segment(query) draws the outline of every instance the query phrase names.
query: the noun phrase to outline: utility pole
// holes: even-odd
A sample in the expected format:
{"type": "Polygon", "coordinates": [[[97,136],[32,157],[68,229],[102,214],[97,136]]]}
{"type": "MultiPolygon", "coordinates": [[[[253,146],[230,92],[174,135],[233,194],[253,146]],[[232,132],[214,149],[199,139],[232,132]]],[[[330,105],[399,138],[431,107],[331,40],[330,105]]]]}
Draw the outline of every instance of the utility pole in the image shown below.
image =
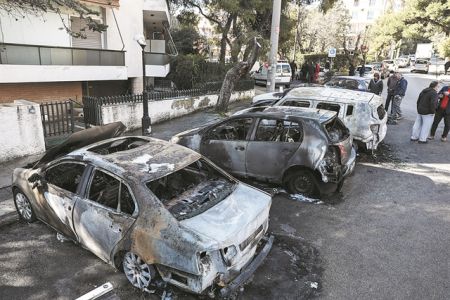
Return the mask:
{"type": "Polygon", "coordinates": [[[281,0],[273,0],[273,10],[272,17],[271,32],[270,41],[271,47],[269,61],[269,65],[267,77],[267,92],[275,92],[275,80],[277,61],[278,44],[280,25],[281,4],[281,0]]]}

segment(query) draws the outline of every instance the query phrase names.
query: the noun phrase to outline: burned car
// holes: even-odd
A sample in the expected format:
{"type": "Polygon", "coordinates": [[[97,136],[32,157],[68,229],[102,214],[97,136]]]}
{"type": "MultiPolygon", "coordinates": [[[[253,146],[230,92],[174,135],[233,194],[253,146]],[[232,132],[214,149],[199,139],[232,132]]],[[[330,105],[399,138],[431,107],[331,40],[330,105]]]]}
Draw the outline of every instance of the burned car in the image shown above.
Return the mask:
{"type": "Polygon", "coordinates": [[[349,131],[337,116],[336,112],[316,109],[302,109],[294,107],[253,107],[242,111],[218,123],[184,132],[173,137],[171,141],[188,147],[203,154],[224,169],[237,176],[275,183],[282,184],[292,193],[300,193],[310,196],[317,196],[333,192],[341,187],[345,177],[351,173],[354,167],[356,154],[352,146],[352,138],[349,131]]]}
{"type": "Polygon", "coordinates": [[[339,117],[349,129],[355,141],[355,146],[359,146],[371,150],[376,150],[380,142],[385,138],[387,130],[387,114],[384,108],[382,97],[371,93],[343,89],[339,89],[320,87],[300,87],[291,89],[279,100],[273,100],[265,105],[278,106],[292,106],[306,108],[313,108],[329,110],[337,112],[339,117]]]}
{"type": "MultiPolygon", "coordinates": [[[[200,294],[218,292],[225,296],[249,278],[269,252],[274,238],[267,235],[271,196],[236,180],[199,154],[187,148],[164,141],[147,137],[129,137],[111,138],[74,150],[78,143],[70,142],[51,155],[47,155],[33,167],[16,169],[13,175],[13,188],[15,205],[21,218],[30,223],[38,219],[52,227],[60,234],[78,243],[109,264],[122,269],[133,286],[143,290],[157,280],[167,282],[187,291],[200,294]]],[[[75,140],[84,141],[82,132],[75,140]]]]}

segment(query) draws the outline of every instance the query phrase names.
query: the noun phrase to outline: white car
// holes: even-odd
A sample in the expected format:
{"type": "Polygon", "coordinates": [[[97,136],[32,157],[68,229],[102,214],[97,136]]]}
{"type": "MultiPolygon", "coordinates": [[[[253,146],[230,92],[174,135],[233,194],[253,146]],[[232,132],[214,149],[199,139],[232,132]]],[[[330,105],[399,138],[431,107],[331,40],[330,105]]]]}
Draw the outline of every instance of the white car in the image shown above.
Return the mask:
{"type": "MultiPolygon", "coordinates": [[[[283,85],[286,87],[290,87],[292,72],[289,63],[285,62],[278,62],[276,67],[275,84],[278,85],[283,85]]],[[[268,70],[268,66],[264,63],[260,68],[255,74],[254,76],[255,80],[255,84],[266,85],[267,83],[268,70]]]]}
{"type": "MultiPolygon", "coordinates": [[[[384,108],[382,97],[371,93],[342,89],[338,89],[322,87],[298,87],[285,92],[284,96],[276,102],[266,103],[266,105],[279,106],[288,106],[324,109],[337,112],[339,117],[349,129],[357,144],[362,145],[371,150],[376,150],[378,145],[385,137],[387,129],[387,114],[384,108]]],[[[274,97],[274,95],[269,95],[266,97],[274,97]]],[[[261,94],[260,98],[265,98],[261,94]]]]}
{"type": "Polygon", "coordinates": [[[430,63],[429,62],[427,59],[416,59],[415,63],[414,64],[411,68],[411,72],[421,72],[428,73],[429,71],[429,67],[430,63]]]}
{"type": "Polygon", "coordinates": [[[394,60],[384,60],[382,61],[389,71],[395,71],[397,70],[397,66],[394,60]]]}

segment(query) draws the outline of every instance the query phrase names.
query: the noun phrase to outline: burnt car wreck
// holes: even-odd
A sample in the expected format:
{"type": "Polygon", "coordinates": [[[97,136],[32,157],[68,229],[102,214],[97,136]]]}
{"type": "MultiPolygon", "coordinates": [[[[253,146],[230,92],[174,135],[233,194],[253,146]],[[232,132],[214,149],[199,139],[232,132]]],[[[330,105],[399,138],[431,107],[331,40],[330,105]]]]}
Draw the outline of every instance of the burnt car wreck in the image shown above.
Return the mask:
{"type": "Polygon", "coordinates": [[[94,128],[78,134],[58,150],[47,155],[32,167],[15,169],[13,176],[13,188],[15,205],[21,218],[28,222],[39,219],[63,235],[84,247],[106,262],[122,270],[132,285],[143,290],[157,278],[192,293],[217,293],[225,297],[247,280],[262,262],[269,252],[274,238],[267,236],[271,199],[270,195],[238,181],[192,150],[160,140],[144,137],[117,137],[87,145],[86,141],[95,142],[94,134],[103,131],[102,139],[115,136],[121,133],[120,124],[111,124],[106,128],[94,128]],[[83,141],[84,146],[76,150],[79,141],[83,141]]]}
{"type": "Polygon", "coordinates": [[[352,138],[348,129],[337,116],[336,112],[316,109],[306,109],[294,107],[254,107],[239,112],[228,118],[211,125],[183,132],[173,137],[171,141],[185,146],[199,152],[210,159],[225,170],[237,176],[275,183],[282,184],[292,193],[299,193],[309,196],[318,196],[336,191],[340,189],[344,180],[354,169],[356,154],[352,146],[352,138]]]}

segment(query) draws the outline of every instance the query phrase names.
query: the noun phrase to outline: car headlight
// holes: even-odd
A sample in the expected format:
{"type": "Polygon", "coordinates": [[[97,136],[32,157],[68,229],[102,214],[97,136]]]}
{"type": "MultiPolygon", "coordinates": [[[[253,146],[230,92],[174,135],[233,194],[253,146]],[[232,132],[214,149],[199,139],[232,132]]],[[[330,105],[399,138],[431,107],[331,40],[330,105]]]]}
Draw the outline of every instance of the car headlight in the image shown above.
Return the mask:
{"type": "Polygon", "coordinates": [[[370,130],[373,132],[371,133],[377,134],[379,131],[379,125],[377,124],[372,124],[374,125],[370,125],[370,130]]]}
{"type": "Polygon", "coordinates": [[[236,256],[237,252],[237,248],[233,245],[230,246],[222,249],[221,248],[221,253],[223,258],[227,265],[227,266],[231,266],[232,264],[233,258],[236,256]]]}
{"type": "Polygon", "coordinates": [[[178,144],[178,143],[180,139],[178,136],[173,136],[170,140],[170,142],[174,144],[178,144]]]}

